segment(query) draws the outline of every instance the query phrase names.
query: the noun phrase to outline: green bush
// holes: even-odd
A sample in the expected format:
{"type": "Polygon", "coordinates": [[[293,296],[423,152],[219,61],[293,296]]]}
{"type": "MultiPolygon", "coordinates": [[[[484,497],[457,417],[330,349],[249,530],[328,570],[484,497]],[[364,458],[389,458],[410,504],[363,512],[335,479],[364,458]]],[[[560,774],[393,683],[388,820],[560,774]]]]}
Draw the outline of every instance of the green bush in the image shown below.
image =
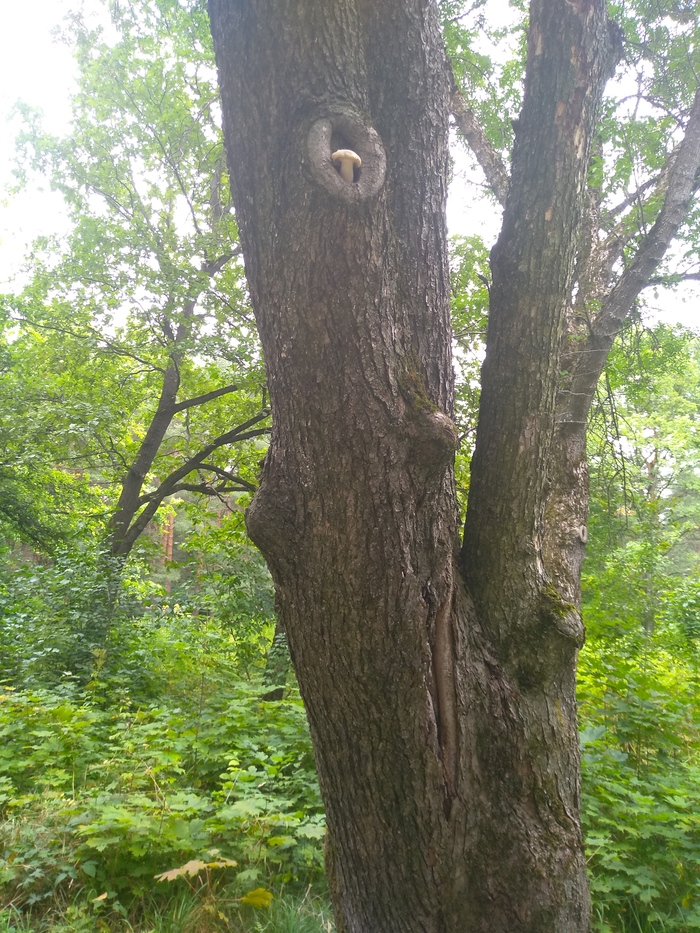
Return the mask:
{"type": "Polygon", "coordinates": [[[256,884],[307,883],[321,876],[324,823],[304,709],[297,695],[276,704],[261,701],[264,690],[259,678],[242,679],[235,655],[226,651],[228,638],[211,619],[195,619],[180,612],[159,610],[160,620],[140,619],[120,651],[130,664],[139,658],[159,681],[160,701],[137,702],[130,696],[128,675],[96,660],[90,680],[82,687],[69,677],[53,688],[13,689],[8,686],[0,694],[0,805],[4,819],[0,828],[0,896],[4,902],[38,909],[81,896],[94,898],[104,892],[127,906],[155,893],[154,876],[214,849],[238,863],[235,882],[242,890],[256,884]]]}
{"type": "MultiPolygon", "coordinates": [[[[244,625],[227,606],[223,622],[215,617],[216,599],[207,591],[207,612],[200,613],[195,601],[167,602],[163,590],[134,574],[109,593],[113,609],[102,645],[91,642],[79,674],[63,665],[88,630],[91,612],[101,611],[104,587],[92,557],[62,558],[49,567],[27,568],[0,577],[0,682],[0,903],[8,930],[111,930],[186,931],[199,915],[220,910],[242,929],[283,929],[298,921],[275,900],[271,910],[247,917],[244,895],[252,889],[322,883],[323,815],[303,706],[294,690],[283,702],[264,702],[264,648],[273,635],[263,611],[244,625]],[[226,865],[219,881],[186,888],[176,870],[194,860],[213,861],[226,865]],[[179,878],[172,884],[157,882],[154,876],[169,872],[179,878]]],[[[653,636],[607,628],[602,617],[581,656],[579,687],[582,735],[584,821],[594,906],[594,929],[600,933],[681,933],[700,929],[700,666],[692,622],[697,593],[689,583],[669,596],[667,617],[653,636]]],[[[301,929],[327,928],[327,917],[304,915],[301,929]]]]}
{"type": "Polygon", "coordinates": [[[697,660],[692,649],[660,635],[653,639],[640,636],[590,642],[582,652],[579,679],[579,695],[582,723],[583,809],[596,930],[617,933],[625,931],[687,931],[700,929],[700,780],[697,660]]]}
{"type": "Polygon", "coordinates": [[[55,687],[68,678],[84,683],[90,678],[95,660],[95,650],[104,650],[115,635],[143,613],[132,580],[125,586],[120,573],[121,567],[96,549],[73,553],[65,552],[57,554],[50,564],[16,563],[5,555],[5,560],[0,560],[0,682],[29,687],[44,686],[55,687]]]}

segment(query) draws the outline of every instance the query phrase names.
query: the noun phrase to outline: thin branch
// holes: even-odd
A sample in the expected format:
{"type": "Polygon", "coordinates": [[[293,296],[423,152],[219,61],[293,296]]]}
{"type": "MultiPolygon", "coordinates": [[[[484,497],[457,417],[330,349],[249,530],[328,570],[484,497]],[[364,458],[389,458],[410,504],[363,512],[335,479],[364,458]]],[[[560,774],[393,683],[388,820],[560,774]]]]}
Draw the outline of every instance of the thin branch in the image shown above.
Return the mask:
{"type": "Polygon", "coordinates": [[[174,413],[178,413],[186,409],[197,407],[215,399],[238,390],[238,385],[229,385],[195,397],[182,401],[174,405],[172,409],[174,413]]]}
{"type": "Polygon", "coordinates": [[[700,272],[692,273],[670,273],[664,276],[651,277],[647,283],[647,287],[652,286],[671,286],[689,281],[700,281],[700,272]]]}
{"type": "Polygon", "coordinates": [[[209,261],[204,264],[202,271],[206,272],[210,277],[214,277],[230,260],[239,256],[243,253],[240,244],[226,253],[217,258],[209,261]]]}
{"type": "Polygon", "coordinates": [[[247,429],[269,417],[269,412],[262,412],[253,418],[224,434],[217,437],[196,454],[191,457],[161,483],[158,489],[139,498],[139,505],[152,501],[156,498],[160,501],[168,495],[172,487],[190,473],[197,469],[200,469],[210,454],[221,447],[240,441],[262,436],[269,433],[269,428],[254,430],[247,429]]]}
{"type": "Polygon", "coordinates": [[[161,502],[174,492],[188,474],[200,468],[210,454],[221,447],[232,443],[269,433],[269,428],[249,430],[253,426],[269,417],[269,411],[260,413],[232,430],[218,437],[167,477],[155,491],[139,498],[137,506],[146,505],[143,510],[120,539],[119,544],[119,553],[128,554],[131,548],[156,512],[161,502]]]}
{"type": "Polygon", "coordinates": [[[594,323],[598,332],[607,333],[609,329],[618,330],[622,321],[662,260],[670,244],[685,218],[696,187],[696,176],[700,163],[700,87],[696,94],[684,137],[673,156],[663,204],[655,222],[645,236],[632,262],[622,275],[594,323]]]}
{"type": "Polygon", "coordinates": [[[670,167],[662,172],[666,179],[663,203],[654,223],[642,239],[636,254],[606,298],[602,299],[600,310],[593,320],[591,332],[583,345],[576,345],[577,361],[572,370],[572,377],[568,387],[563,392],[567,397],[560,423],[575,428],[585,424],[598,379],[603,370],[610,348],[642,290],[648,285],[653,274],[663,259],[686,216],[696,188],[696,178],[700,162],[700,89],[698,87],[684,137],[671,158],[670,167]]]}
{"type": "Polygon", "coordinates": [[[640,187],[630,194],[622,201],[610,209],[605,211],[605,219],[610,219],[618,215],[630,207],[635,203],[639,203],[640,196],[650,188],[657,184],[660,179],[660,175],[656,175],[640,185],[640,187]]]}
{"type": "Polygon", "coordinates": [[[181,483],[177,485],[170,490],[170,495],[185,491],[220,498],[222,495],[235,492],[255,492],[257,488],[252,484],[248,483],[228,486],[221,485],[215,487],[205,481],[200,484],[188,483],[181,483]]]}
{"type": "Polygon", "coordinates": [[[242,486],[244,490],[253,492],[257,489],[256,485],[244,479],[237,474],[233,474],[228,471],[221,468],[214,464],[203,463],[200,468],[214,473],[229,482],[242,486]]]}
{"type": "Polygon", "coordinates": [[[489,141],[485,132],[462,94],[455,85],[451,100],[451,111],[459,131],[471,149],[485,174],[488,183],[490,187],[500,204],[504,206],[510,183],[509,173],[499,154],[489,141]]]}
{"type": "Polygon", "coordinates": [[[80,333],[69,328],[50,322],[39,322],[21,311],[18,314],[18,319],[38,329],[65,335],[81,341],[94,340],[97,349],[108,350],[118,356],[134,360],[144,366],[148,372],[154,372],[165,373],[164,369],[144,359],[133,352],[127,350],[105,337],[95,328],[90,325],[87,326],[88,333],[80,333]]]}

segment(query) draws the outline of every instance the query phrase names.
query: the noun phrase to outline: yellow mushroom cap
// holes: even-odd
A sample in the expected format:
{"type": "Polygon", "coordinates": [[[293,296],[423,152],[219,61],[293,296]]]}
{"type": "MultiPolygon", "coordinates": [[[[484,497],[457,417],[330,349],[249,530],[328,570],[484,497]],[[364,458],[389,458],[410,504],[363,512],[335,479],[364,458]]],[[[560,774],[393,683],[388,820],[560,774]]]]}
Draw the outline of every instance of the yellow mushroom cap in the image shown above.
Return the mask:
{"type": "Polygon", "coordinates": [[[346,181],[352,182],[354,177],[354,168],[361,166],[362,162],[360,156],[354,151],[347,149],[339,149],[331,154],[331,160],[335,163],[340,163],[340,173],[342,178],[346,181]]]}

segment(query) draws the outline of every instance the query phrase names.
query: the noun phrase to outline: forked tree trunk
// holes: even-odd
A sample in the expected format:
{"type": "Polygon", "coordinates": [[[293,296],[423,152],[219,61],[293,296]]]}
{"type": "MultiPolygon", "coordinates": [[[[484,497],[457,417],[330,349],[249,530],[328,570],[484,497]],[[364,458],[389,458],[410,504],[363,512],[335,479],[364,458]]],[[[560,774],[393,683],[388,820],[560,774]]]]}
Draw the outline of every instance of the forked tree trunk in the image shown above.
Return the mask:
{"type": "Polygon", "coordinates": [[[534,0],[526,91],[503,232],[493,255],[492,309],[465,543],[459,544],[452,465],[455,447],[445,222],[449,80],[433,3],[419,0],[209,0],[234,193],[250,289],[266,357],[274,428],[261,486],[248,513],[248,529],[268,561],[313,737],[329,829],[329,876],[339,928],[354,933],[582,933],[589,928],[589,906],[579,822],[579,779],[574,688],[576,652],[583,635],[578,612],[548,581],[542,561],[542,529],[559,367],[559,349],[595,116],[608,62],[607,26],[601,0],[534,0]],[[335,149],[353,149],[363,161],[352,182],[341,178],[330,158],[335,149]]]}

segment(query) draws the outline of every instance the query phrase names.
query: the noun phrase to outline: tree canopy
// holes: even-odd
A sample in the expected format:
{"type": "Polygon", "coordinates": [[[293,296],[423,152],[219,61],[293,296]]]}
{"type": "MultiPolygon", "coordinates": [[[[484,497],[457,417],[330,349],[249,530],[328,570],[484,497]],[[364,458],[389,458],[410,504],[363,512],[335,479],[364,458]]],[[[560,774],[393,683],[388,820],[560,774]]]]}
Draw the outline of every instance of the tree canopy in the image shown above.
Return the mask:
{"type": "Polygon", "coordinates": [[[42,425],[47,459],[55,461],[60,447],[64,462],[107,492],[110,547],[115,554],[127,554],[165,498],[185,491],[217,496],[254,488],[257,454],[251,441],[267,432],[261,359],[243,282],[235,219],[231,214],[206,16],[173,3],[151,8],[115,10],[116,40],[108,42],[76,17],[66,25],[66,38],[75,45],[81,84],[74,100],[72,134],[60,140],[41,133],[39,118],[28,112],[19,142],[23,171],[41,172],[65,198],[73,225],[66,242],[42,240],[35,244],[25,275],[29,282],[17,296],[7,296],[8,326],[19,327],[20,338],[7,346],[8,377],[42,425]],[[20,375],[24,360],[31,359],[32,373],[20,375]]]}

